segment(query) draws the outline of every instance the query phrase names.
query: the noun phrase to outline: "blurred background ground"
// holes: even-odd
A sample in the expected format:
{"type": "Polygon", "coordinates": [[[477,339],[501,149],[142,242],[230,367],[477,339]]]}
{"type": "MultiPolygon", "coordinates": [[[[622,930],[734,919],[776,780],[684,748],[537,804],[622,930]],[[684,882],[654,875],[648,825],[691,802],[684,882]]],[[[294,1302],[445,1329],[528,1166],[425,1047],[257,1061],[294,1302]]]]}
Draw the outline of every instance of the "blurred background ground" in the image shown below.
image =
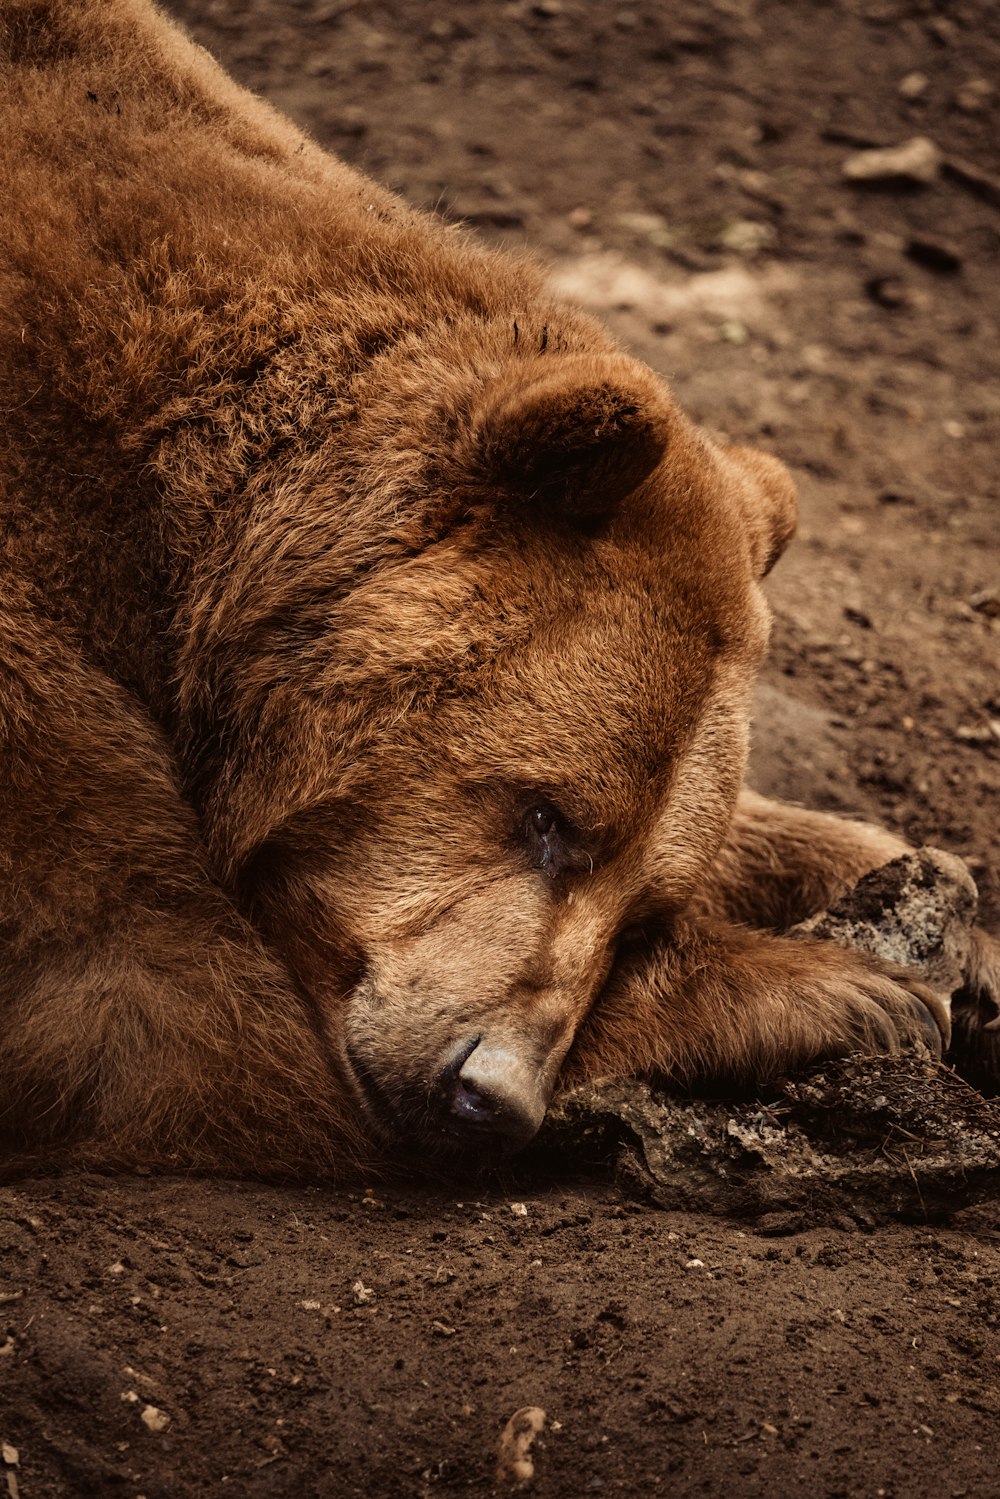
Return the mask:
{"type": "MultiPolygon", "coordinates": [[[[495,240],[544,253],[560,286],[599,313],[670,381],[690,413],[716,431],[769,448],[793,466],[804,504],[800,536],[769,584],[777,622],[758,712],[754,775],[761,788],[827,808],[859,811],[968,858],[991,926],[1000,924],[997,828],[1000,799],[1000,14],[991,0],[540,0],[534,4],[473,0],[173,0],[170,7],[240,80],[269,97],[333,149],[414,200],[495,240]],[[849,182],[842,164],[857,151],[920,137],[938,147],[932,181],[849,182]]],[[[152,1180],[25,1182],[0,1195],[0,1374],[5,1468],[25,1497],[69,1494],[412,1495],[490,1492],[499,1428],[521,1404],[548,1410],[533,1492],[557,1499],[600,1493],[897,1499],[994,1495],[1000,1348],[1000,1208],[985,1203],[943,1223],[742,1223],[655,1210],[606,1181],[521,1176],[477,1187],[356,1193],[152,1180]]]]}

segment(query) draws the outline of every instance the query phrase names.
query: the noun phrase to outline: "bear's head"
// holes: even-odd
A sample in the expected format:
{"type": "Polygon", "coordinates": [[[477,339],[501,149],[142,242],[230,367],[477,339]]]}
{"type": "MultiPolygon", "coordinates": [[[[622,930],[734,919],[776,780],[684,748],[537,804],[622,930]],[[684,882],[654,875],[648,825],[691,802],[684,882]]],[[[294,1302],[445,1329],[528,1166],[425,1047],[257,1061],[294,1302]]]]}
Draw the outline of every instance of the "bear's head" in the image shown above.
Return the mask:
{"type": "Polygon", "coordinates": [[[679,413],[661,380],[615,352],[523,354],[487,371],[442,372],[430,415],[408,413],[404,391],[353,525],[368,539],[300,638],[300,655],[268,697],[275,747],[244,798],[244,826],[257,825],[232,856],[251,916],[283,954],[366,1118],[379,1136],[424,1151],[521,1145],[538,1129],[575,1034],[609,978],[624,933],[644,924],[666,930],[703,879],[724,835],[744,772],[751,684],[767,643],[768,615],[758,584],[794,529],[795,499],[786,471],[772,458],[714,444],[679,413]]]}

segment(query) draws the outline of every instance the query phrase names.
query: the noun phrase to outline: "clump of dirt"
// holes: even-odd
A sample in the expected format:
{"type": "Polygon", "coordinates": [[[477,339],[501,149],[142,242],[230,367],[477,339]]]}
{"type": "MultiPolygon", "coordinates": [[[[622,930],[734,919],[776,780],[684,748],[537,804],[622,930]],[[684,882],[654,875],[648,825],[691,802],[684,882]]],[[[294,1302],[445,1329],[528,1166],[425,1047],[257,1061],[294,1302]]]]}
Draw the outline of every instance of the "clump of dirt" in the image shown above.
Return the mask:
{"type": "MultiPolygon", "coordinates": [[[[518,0],[501,6],[481,0],[171,0],[170,6],[241,80],[267,94],[336,150],[420,203],[552,258],[555,277],[668,377],[691,414],[717,431],[771,448],[793,465],[804,502],[800,537],[768,583],[775,619],[772,658],[761,690],[753,770],[759,789],[876,819],[969,860],[987,926],[999,919],[1000,699],[997,682],[1000,375],[1000,13],[990,0],[674,0],[518,0]],[[927,180],[851,181],[842,166],[860,150],[902,146],[920,136],[937,148],[927,180]]],[[[72,1178],[23,1182],[1,1190],[0,1460],[9,1493],[36,1499],[79,1494],[410,1495],[494,1490],[502,1430],[525,1407],[546,1413],[530,1448],[533,1493],[552,1499],[609,1493],[934,1497],[995,1493],[993,1430],[1000,1393],[1000,1209],[958,1172],[922,1201],[911,1183],[932,1157],[906,1133],[939,1143],[958,1117],[992,1149],[989,1120],[963,1085],[923,1064],[881,1064],[795,1081],[765,1107],[859,1180],[834,1206],[819,1179],[755,1218],[736,1180],[725,1216],[657,1207],[631,1177],[612,1178],[618,1136],[586,1171],[573,1155],[486,1181],[340,1191],[183,1180],[72,1178]],[[884,1204],[862,1168],[891,1159],[894,1177],[884,1204]]],[[[745,1172],[769,1118],[746,1101],[728,1108],[745,1172]]]]}
{"type": "Polygon", "coordinates": [[[582,1150],[585,1159],[614,1159],[617,1181],[631,1194],[664,1207],[689,1209],[762,1222],[765,1228],[854,1223],[867,1228],[899,1218],[920,1221],[947,1221],[959,1208],[995,1198],[1000,1187],[1000,1110],[948,1068],[908,1058],[843,1059],[802,1078],[781,1080],[765,1097],[743,1102],[675,1098],[641,1083],[613,1083],[576,1092],[549,1122],[543,1148],[560,1147],[565,1157],[582,1150]]]}

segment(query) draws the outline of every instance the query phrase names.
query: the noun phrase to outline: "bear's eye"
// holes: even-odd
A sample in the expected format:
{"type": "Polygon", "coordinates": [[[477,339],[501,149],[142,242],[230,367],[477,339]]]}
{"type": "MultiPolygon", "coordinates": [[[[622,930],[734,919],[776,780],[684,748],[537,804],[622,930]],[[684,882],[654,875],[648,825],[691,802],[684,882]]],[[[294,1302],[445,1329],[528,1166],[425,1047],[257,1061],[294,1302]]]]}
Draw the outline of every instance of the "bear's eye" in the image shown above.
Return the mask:
{"type": "Polygon", "coordinates": [[[631,923],[622,929],[618,938],[619,946],[625,948],[638,947],[646,941],[646,934],[645,927],[640,923],[631,923]]]}
{"type": "Polygon", "coordinates": [[[525,815],[524,822],[525,838],[537,867],[551,869],[558,863],[560,838],[563,826],[561,818],[555,808],[550,803],[541,803],[531,807],[525,815]]]}
{"type": "Polygon", "coordinates": [[[636,960],[648,952],[651,939],[651,923],[643,923],[633,922],[623,928],[618,937],[616,947],[616,959],[620,964],[636,960]]]}

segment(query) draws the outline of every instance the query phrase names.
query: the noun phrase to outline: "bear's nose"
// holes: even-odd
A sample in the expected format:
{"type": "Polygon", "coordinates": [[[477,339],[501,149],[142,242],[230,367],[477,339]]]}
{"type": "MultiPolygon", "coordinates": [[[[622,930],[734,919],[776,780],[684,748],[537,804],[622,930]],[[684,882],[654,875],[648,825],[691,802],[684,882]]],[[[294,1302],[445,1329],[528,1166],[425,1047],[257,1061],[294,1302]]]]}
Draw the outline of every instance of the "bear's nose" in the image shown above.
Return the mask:
{"type": "Polygon", "coordinates": [[[442,1072],[439,1096],[450,1128],[469,1138],[486,1135],[515,1150],[528,1143],[542,1123],[547,1104],[537,1069],[507,1046],[494,1045],[481,1038],[467,1048],[442,1072]]]}

